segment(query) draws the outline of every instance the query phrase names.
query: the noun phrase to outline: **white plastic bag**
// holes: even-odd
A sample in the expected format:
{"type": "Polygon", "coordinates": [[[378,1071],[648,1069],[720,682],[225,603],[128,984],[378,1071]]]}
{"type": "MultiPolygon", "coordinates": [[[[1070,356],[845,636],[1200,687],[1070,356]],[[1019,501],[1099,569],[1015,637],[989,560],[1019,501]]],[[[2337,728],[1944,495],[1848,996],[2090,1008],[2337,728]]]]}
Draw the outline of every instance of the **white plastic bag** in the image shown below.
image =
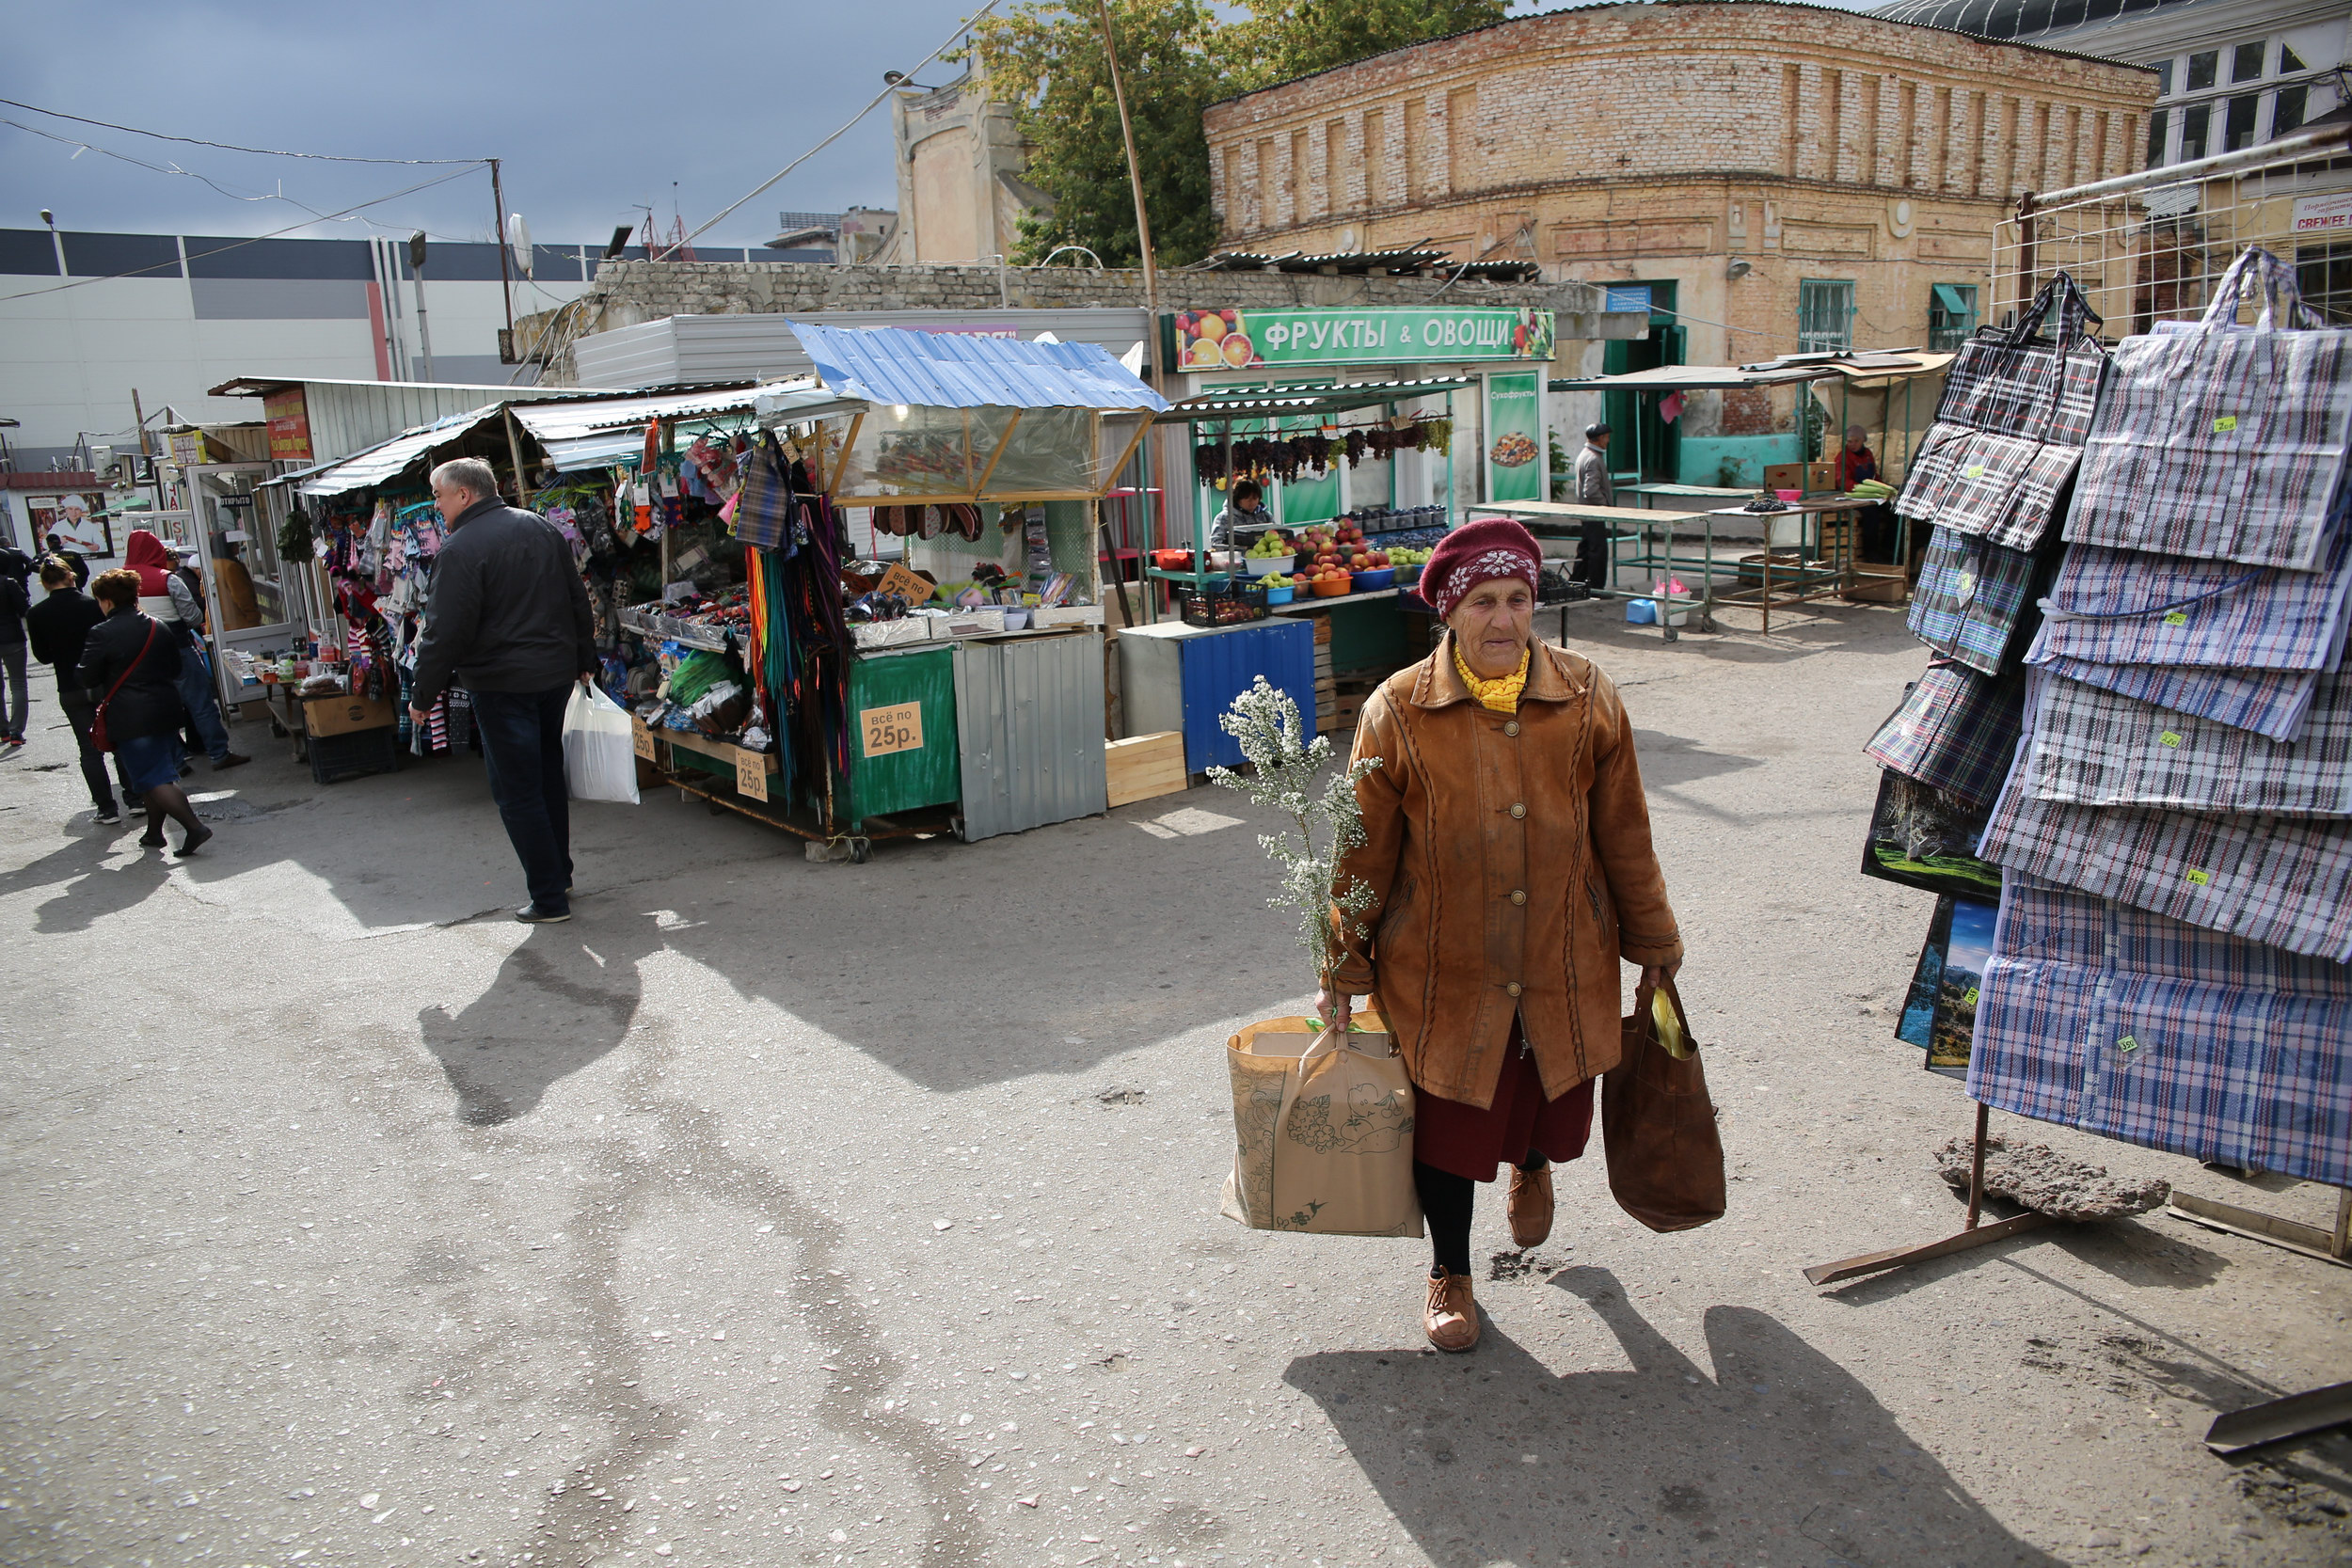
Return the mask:
{"type": "Polygon", "coordinates": [[[572,800],[639,803],[631,718],[598,687],[576,685],[567,705],[564,734],[567,790],[572,800]]]}

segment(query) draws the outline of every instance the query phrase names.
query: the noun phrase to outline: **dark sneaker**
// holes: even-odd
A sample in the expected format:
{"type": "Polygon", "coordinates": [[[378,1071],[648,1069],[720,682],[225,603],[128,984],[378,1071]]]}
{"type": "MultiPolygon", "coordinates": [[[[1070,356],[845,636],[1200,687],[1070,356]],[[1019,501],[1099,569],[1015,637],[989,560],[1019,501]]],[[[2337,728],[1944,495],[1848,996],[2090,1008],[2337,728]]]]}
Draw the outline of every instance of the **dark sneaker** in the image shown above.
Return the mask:
{"type": "Polygon", "coordinates": [[[249,756],[232,752],[213,764],[213,771],[219,771],[247,764],[252,760],[249,756]]]}
{"type": "Polygon", "coordinates": [[[110,808],[97,813],[93,819],[94,825],[106,826],[121,825],[122,817],[119,810],[110,808]]]}
{"type": "Polygon", "coordinates": [[[568,910],[553,910],[534,902],[520,908],[515,911],[515,917],[520,922],[527,924],[549,924],[566,922],[572,917],[568,910]]]}

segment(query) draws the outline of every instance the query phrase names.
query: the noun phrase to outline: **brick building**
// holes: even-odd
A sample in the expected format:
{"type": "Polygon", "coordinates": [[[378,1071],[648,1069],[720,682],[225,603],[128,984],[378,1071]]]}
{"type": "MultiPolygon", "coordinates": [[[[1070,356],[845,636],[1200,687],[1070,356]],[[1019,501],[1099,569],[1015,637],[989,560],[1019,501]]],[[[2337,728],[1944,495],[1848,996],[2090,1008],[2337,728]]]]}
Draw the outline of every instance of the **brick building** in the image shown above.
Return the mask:
{"type": "MultiPolygon", "coordinates": [[[[1992,228],[2018,197],[2137,169],[2157,86],[2153,71],[2106,60],[1801,4],[1656,0],[1536,14],[1387,54],[1216,104],[1205,115],[1216,201],[1227,247],[1263,252],[1380,249],[1425,241],[1462,259],[1533,259],[1549,277],[1615,286],[1619,302],[1648,296],[1655,325],[1646,341],[1589,346],[1587,372],[1673,363],[1747,363],[1804,348],[1951,346],[1987,311],[1992,228]]],[[[1645,446],[1657,477],[1752,482],[1759,457],[1785,455],[1790,404],[1725,406],[1712,394],[1695,398],[1676,428],[1650,425],[1645,446]]],[[[1569,399],[1555,418],[1571,428],[1597,413],[1569,399]]]]}

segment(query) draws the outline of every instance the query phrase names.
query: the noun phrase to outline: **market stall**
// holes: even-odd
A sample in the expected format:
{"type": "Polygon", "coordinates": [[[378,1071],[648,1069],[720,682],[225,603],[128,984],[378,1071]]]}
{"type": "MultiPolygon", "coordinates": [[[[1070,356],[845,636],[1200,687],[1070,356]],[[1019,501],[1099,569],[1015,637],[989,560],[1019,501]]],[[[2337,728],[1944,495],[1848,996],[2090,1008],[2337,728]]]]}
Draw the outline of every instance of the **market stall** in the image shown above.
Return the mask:
{"type": "MultiPolygon", "coordinates": [[[[1695,603],[1703,626],[1710,626],[1716,601],[1759,608],[1769,631],[1771,611],[1833,596],[1901,601],[1908,534],[1898,514],[1892,563],[1863,562],[1854,521],[1889,499],[1902,470],[1885,466],[1889,451],[1915,451],[1915,415],[1931,405],[1951,355],[1905,352],[1798,354],[1750,366],[1664,366],[1613,375],[1554,380],[1553,391],[1613,391],[1659,400],[1706,390],[1795,389],[1785,461],[1764,467],[1765,485],[1753,492],[1722,492],[1714,487],[1654,484],[1638,485],[1642,500],[1749,499],[1740,504],[1712,506],[1696,515],[1560,502],[1533,511],[1549,515],[1557,535],[1598,520],[1608,529],[1610,581],[1629,597],[1629,617],[1658,625],[1668,641],[1695,603]],[[1845,429],[1855,422],[1877,432],[1883,495],[1858,499],[1839,492],[1835,457],[1845,429]],[[1715,559],[1714,533],[1734,526],[1757,529],[1765,547],[1728,563],[1733,585],[1715,586],[1726,564],[1715,559]],[[1839,405],[1836,417],[1815,400],[1815,388],[1833,383],[1839,405]],[[1677,532],[1692,526],[1701,532],[1700,554],[1689,555],[1677,532]]],[[[1641,420],[1635,420],[1635,468],[1641,469],[1641,420]]]]}
{"type": "Polygon", "coordinates": [[[639,721],[639,753],[687,793],[862,858],[874,838],[953,832],[971,840],[1105,810],[1102,606],[1093,509],[1129,462],[1160,399],[1098,347],[795,325],[818,375],[741,392],[533,405],[516,417],[543,444],[578,505],[603,506],[641,535],[660,534],[658,578],[622,596],[614,617],[636,653],[620,684],[639,721]],[[851,557],[845,515],[868,510],[876,533],[904,542],[895,562],[851,557]],[[593,493],[614,481],[610,503],[593,493]]]}
{"type": "MultiPolygon", "coordinates": [[[[1160,415],[1160,422],[1186,427],[1192,440],[1196,481],[1219,494],[1247,479],[1279,498],[1259,521],[1237,523],[1225,547],[1212,545],[1208,521],[1196,507],[1189,544],[1159,549],[1145,576],[1167,590],[1171,626],[1239,636],[1253,648],[1186,648],[1176,656],[1122,647],[1122,683],[1186,677],[1175,701],[1192,771],[1239,756],[1214,721],[1258,667],[1298,686],[1289,693],[1327,732],[1347,722],[1377,679],[1427,653],[1432,618],[1412,589],[1422,561],[1450,526],[1451,508],[1437,500],[1403,506],[1358,498],[1348,475],[1370,464],[1391,470],[1370,488],[1382,498],[1395,494],[1394,470],[1410,460],[1430,474],[1437,494],[1451,493],[1452,395],[1476,385],[1467,377],[1298,385],[1226,384],[1185,399],[1160,415]],[[1290,649],[1290,634],[1259,623],[1302,623],[1311,647],[1303,668],[1290,649]]],[[[1129,734],[1150,720],[1131,702],[1129,734]]],[[[1185,643],[1186,632],[1144,628],[1185,643]]]]}

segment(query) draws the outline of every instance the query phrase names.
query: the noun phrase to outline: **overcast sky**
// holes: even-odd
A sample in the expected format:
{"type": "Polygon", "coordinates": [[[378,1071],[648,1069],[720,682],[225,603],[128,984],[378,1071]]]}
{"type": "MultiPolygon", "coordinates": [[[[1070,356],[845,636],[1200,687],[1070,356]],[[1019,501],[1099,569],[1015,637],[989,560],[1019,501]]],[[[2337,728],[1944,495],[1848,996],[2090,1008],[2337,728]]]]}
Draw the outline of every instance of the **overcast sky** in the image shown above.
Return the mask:
{"type": "MultiPolygon", "coordinates": [[[[12,10],[9,46],[0,63],[0,97],[125,126],[252,147],[384,158],[502,158],[506,200],[541,244],[599,243],[651,206],[663,231],[678,214],[690,231],[835,130],[881,88],[884,70],[908,70],[952,33],[980,0],[700,0],[688,6],[590,0],[409,0],[398,6],[261,6],[191,0],[56,0],[12,10]]],[[[63,229],[255,236],[374,199],[453,170],[262,157],[156,140],[0,105],[0,117],[72,139],[71,146],[0,123],[0,227],[35,227],[44,207],[63,229]],[[189,171],[158,173],[108,153],[189,171]]],[[[897,204],[886,103],[822,153],[709,233],[706,243],[756,246],[774,236],[776,213],[897,204]]],[[[357,221],[310,223],[296,233],[358,237],[373,232],[486,239],[494,212],[486,174],[477,168],[436,187],[367,207],[357,221]]],[[[917,80],[933,86],[955,73],[935,62],[917,80]]]]}

